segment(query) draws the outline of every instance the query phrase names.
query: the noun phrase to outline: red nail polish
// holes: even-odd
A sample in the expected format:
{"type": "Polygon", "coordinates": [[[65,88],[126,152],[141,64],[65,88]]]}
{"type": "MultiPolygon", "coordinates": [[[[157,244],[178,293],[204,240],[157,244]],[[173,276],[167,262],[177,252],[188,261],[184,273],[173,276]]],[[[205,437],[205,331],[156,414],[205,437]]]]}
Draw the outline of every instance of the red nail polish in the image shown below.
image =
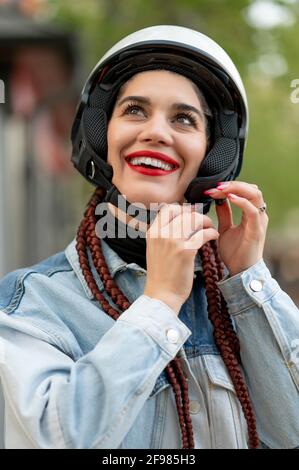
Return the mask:
{"type": "Polygon", "coordinates": [[[220,190],[228,188],[230,186],[230,182],[224,182],[222,183],[218,183],[217,189],[222,189],[220,190]]]}

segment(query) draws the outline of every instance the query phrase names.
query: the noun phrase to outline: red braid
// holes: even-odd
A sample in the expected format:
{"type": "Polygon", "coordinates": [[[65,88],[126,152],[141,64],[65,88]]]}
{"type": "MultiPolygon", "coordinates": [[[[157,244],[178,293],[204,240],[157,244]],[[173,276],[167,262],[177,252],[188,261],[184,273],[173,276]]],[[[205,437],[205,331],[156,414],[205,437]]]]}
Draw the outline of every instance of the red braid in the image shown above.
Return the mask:
{"type": "MultiPolygon", "coordinates": [[[[203,246],[200,251],[205,281],[209,318],[214,327],[214,338],[233,382],[247,422],[249,435],[250,447],[258,447],[259,441],[256,430],[255,418],[245,382],[243,378],[239,364],[239,341],[233,329],[230,317],[224,300],[216,283],[223,277],[223,266],[219,258],[215,241],[203,246]]],[[[95,230],[96,223],[95,208],[103,199],[105,195],[105,190],[97,187],[89,202],[78,230],[76,247],[82,272],[89,287],[94,296],[99,303],[102,310],[116,321],[121,314],[112,307],[101,293],[92,274],[88,257],[89,248],[93,263],[104,285],[105,290],[122,312],[129,308],[130,303],[111,277],[109,270],[102,252],[101,241],[97,236],[95,230]]],[[[165,371],[174,392],[182,437],[182,448],[194,448],[194,441],[192,424],[189,407],[188,386],[179,358],[175,357],[166,367],[165,371]]]]}

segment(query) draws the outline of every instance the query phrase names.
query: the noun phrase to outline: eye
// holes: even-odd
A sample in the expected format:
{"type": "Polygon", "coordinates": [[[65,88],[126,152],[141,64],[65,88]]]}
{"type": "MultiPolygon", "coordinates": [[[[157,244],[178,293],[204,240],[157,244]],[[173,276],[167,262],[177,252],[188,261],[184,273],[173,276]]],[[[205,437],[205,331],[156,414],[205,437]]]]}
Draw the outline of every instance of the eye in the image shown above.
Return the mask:
{"type": "Polygon", "coordinates": [[[135,115],[133,116],[144,115],[145,113],[145,111],[142,106],[133,103],[129,103],[124,109],[122,114],[125,115],[135,115]]]}
{"type": "Polygon", "coordinates": [[[176,115],[176,118],[178,122],[184,125],[190,126],[190,125],[196,128],[197,128],[197,122],[193,115],[190,113],[181,113],[176,115]]]}

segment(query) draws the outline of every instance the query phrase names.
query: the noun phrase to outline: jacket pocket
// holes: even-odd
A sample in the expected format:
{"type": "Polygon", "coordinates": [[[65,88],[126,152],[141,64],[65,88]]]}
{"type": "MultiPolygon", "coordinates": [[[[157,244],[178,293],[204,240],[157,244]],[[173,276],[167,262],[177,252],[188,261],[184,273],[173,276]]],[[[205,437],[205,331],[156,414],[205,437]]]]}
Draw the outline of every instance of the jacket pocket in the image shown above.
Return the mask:
{"type": "Polygon", "coordinates": [[[203,358],[205,367],[207,374],[207,400],[211,434],[212,448],[248,448],[247,441],[247,425],[233,384],[228,371],[220,355],[205,355],[203,358]]]}

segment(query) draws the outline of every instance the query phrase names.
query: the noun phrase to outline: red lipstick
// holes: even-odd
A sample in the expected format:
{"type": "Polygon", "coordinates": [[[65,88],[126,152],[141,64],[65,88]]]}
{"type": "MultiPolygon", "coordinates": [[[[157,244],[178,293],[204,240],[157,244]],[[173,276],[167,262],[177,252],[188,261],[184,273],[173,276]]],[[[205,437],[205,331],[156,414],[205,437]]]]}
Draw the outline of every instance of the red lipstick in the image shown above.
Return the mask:
{"type": "Polygon", "coordinates": [[[143,174],[150,176],[163,176],[171,173],[175,171],[179,168],[179,164],[174,160],[170,157],[164,154],[157,152],[146,150],[141,150],[129,154],[125,156],[125,160],[132,170],[136,171],[143,174]],[[130,162],[131,159],[137,157],[143,157],[141,156],[154,158],[160,160],[166,163],[173,165],[175,167],[171,170],[165,170],[157,168],[147,168],[143,166],[139,165],[132,165],[130,162]]]}

